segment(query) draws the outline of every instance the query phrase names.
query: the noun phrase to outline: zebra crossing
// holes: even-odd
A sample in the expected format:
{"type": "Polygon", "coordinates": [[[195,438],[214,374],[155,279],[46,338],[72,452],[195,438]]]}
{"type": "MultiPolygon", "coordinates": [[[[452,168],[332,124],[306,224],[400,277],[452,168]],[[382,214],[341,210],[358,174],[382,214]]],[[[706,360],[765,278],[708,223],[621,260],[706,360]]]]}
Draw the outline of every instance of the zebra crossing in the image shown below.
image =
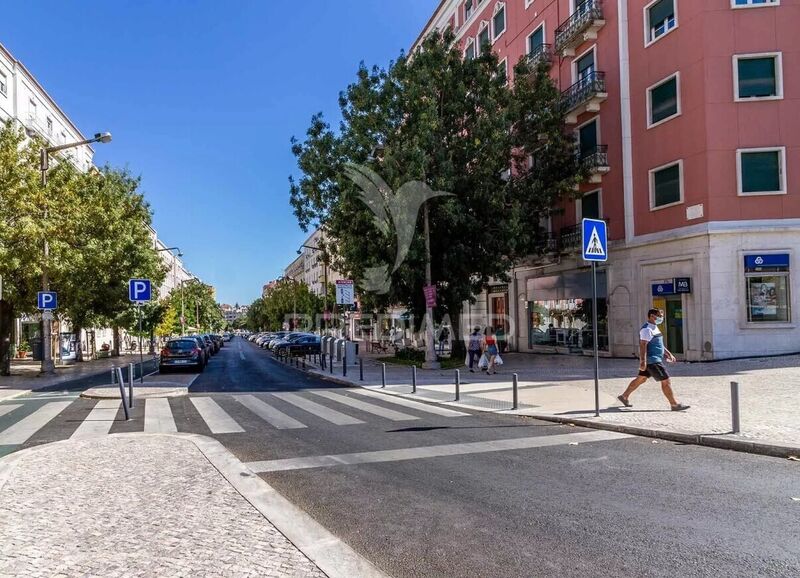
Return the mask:
{"type": "MultiPolygon", "coordinates": [[[[142,431],[146,433],[173,433],[193,429],[186,415],[192,407],[193,419],[198,419],[213,434],[229,434],[244,433],[254,417],[277,430],[303,430],[314,426],[316,420],[343,427],[367,424],[412,421],[434,416],[440,418],[468,417],[469,413],[363,389],[352,389],[336,391],[309,389],[277,392],[191,395],[186,403],[165,398],[152,398],[137,400],[137,411],[130,422],[124,422],[121,400],[105,399],[97,401],[76,398],[56,401],[42,397],[26,408],[26,403],[0,403],[0,451],[0,456],[35,439],[48,427],[60,427],[64,433],[63,438],[85,439],[122,431],[142,431]],[[237,408],[246,410],[244,415],[237,408]]],[[[51,436],[45,441],[54,441],[51,436]]]]}

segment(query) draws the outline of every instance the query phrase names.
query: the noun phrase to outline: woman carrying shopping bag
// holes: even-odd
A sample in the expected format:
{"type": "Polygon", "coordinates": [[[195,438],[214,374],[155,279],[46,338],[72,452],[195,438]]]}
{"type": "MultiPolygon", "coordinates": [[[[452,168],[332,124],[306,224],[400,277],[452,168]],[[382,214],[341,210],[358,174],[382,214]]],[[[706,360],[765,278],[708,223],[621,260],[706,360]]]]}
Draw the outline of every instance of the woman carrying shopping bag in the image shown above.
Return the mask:
{"type": "Polygon", "coordinates": [[[486,331],[485,344],[485,353],[488,359],[487,375],[495,374],[495,360],[499,352],[497,342],[493,328],[488,327],[486,331]]]}

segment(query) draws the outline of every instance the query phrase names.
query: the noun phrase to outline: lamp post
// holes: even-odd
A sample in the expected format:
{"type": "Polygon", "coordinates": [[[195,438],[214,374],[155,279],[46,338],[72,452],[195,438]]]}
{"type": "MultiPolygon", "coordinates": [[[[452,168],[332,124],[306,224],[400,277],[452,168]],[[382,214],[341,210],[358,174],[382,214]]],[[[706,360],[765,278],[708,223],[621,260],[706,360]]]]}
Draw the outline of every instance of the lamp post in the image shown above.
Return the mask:
{"type": "MultiPolygon", "coordinates": [[[[45,194],[43,216],[43,222],[46,223],[48,219],[48,206],[46,198],[47,172],[49,168],[49,154],[94,143],[109,143],[112,139],[112,135],[108,132],[94,134],[93,138],[71,143],[42,148],[40,152],[40,162],[41,186],[45,194]]],[[[55,365],[52,356],[52,319],[43,312],[42,319],[42,358],[40,376],[49,376],[55,374],[55,365]]],[[[49,274],[48,270],[49,252],[49,244],[46,228],[43,243],[42,287],[42,291],[49,291],[49,274]]]]}

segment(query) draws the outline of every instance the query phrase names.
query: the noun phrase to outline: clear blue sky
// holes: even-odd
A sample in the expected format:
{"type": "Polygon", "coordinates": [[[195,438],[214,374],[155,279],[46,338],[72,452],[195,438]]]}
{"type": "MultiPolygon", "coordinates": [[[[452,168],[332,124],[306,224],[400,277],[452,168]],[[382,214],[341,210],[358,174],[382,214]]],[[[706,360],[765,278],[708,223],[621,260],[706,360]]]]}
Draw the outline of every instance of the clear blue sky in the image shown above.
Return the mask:
{"type": "Polygon", "coordinates": [[[95,146],[95,163],[128,167],[143,178],[143,189],[154,211],[154,224],[163,242],[181,247],[189,270],[216,287],[219,301],[248,303],[260,295],[262,283],[281,274],[305,238],[289,207],[287,175],[297,172],[289,141],[292,135],[302,137],[312,114],[322,110],[328,119],[338,123],[337,95],[352,79],[360,61],[384,66],[412,43],[438,4],[437,0],[259,0],[224,2],[217,0],[83,0],[79,2],[30,0],[4,3],[0,40],[34,75],[85,135],[107,130],[113,133],[113,143],[95,146]]]}

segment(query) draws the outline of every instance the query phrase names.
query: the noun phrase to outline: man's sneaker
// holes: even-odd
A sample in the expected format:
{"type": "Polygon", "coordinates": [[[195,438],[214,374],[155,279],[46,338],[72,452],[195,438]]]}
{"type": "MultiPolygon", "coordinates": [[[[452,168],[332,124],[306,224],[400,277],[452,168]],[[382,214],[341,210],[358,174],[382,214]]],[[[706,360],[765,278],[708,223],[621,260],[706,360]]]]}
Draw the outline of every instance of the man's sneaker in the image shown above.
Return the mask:
{"type": "Polygon", "coordinates": [[[624,395],[620,395],[616,398],[626,407],[633,407],[629,400],[624,397],[622,396],[624,395]]]}
{"type": "Polygon", "coordinates": [[[684,404],[678,403],[677,405],[671,406],[671,410],[674,411],[684,411],[690,408],[690,406],[684,404]]]}

